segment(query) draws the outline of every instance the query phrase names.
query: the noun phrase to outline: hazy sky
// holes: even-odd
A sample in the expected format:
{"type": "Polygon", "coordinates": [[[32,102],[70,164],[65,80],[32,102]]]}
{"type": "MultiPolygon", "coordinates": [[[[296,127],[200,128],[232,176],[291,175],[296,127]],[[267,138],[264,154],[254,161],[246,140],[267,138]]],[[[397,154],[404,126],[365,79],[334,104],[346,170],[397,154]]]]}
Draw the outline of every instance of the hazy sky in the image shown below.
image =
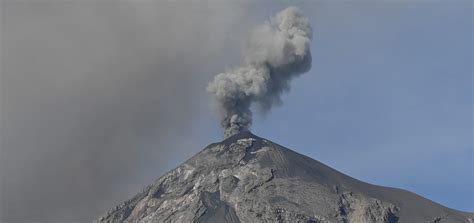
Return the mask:
{"type": "MultiPolygon", "coordinates": [[[[250,30],[276,12],[289,5],[288,1],[221,3],[214,1],[195,3],[160,1],[121,1],[3,0],[1,7],[1,95],[0,220],[8,222],[82,222],[93,218],[120,202],[127,199],[168,170],[176,166],[212,142],[218,141],[223,137],[215,104],[204,88],[214,75],[239,64],[243,47],[250,30]]],[[[451,208],[474,211],[473,117],[472,66],[472,1],[355,1],[294,1],[310,19],[314,31],[312,45],[312,70],[293,81],[291,92],[283,97],[284,104],[263,117],[256,114],[253,129],[255,133],[327,164],[347,174],[367,182],[410,190],[451,208]]]]}

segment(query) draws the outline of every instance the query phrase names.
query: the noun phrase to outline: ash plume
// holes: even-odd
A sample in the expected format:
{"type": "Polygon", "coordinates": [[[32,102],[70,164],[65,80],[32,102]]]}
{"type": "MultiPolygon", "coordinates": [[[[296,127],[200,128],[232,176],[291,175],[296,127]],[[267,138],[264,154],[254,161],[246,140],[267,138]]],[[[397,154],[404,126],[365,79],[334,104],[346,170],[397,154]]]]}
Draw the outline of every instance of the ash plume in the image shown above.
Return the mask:
{"type": "Polygon", "coordinates": [[[307,19],[297,7],[289,7],[279,12],[267,22],[256,29],[251,36],[244,57],[244,61],[242,65],[231,70],[216,75],[206,89],[216,97],[222,113],[222,119],[221,124],[224,129],[224,136],[228,137],[241,131],[249,129],[252,123],[252,114],[251,107],[254,103],[259,106],[265,111],[269,111],[273,105],[281,104],[281,94],[289,89],[291,79],[309,70],[311,66],[310,44],[312,33],[312,29],[307,19]]]}

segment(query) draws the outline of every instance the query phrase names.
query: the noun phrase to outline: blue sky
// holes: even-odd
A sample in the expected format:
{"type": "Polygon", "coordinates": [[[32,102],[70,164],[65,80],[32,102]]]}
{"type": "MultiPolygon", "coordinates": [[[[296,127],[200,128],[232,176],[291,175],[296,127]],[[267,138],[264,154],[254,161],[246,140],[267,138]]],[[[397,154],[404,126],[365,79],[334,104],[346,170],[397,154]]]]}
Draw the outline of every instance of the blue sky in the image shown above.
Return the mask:
{"type": "Polygon", "coordinates": [[[313,61],[312,71],[293,81],[291,92],[284,97],[284,105],[275,109],[268,116],[258,118],[253,128],[254,132],[327,164],[349,175],[371,183],[407,189],[452,208],[474,211],[474,187],[472,99],[472,6],[469,1],[440,1],[435,3],[422,1],[403,1],[379,3],[369,2],[361,3],[349,2],[311,4],[303,8],[310,18],[315,31],[312,45],[313,61]]]}

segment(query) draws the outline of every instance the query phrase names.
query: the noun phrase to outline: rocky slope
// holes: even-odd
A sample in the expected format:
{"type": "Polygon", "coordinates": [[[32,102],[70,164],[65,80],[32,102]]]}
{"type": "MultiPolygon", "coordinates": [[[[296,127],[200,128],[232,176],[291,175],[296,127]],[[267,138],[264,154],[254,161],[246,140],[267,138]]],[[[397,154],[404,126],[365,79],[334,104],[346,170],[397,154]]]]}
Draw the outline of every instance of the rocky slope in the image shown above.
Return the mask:
{"type": "Polygon", "coordinates": [[[474,215],[450,209],[407,191],[368,184],[349,177],[319,162],[244,131],[219,143],[211,144],[202,151],[175,169],[167,173],[134,197],[114,208],[100,218],[97,222],[303,222],[307,223],[328,222],[376,222],[393,223],[397,222],[474,223],[474,215]]]}

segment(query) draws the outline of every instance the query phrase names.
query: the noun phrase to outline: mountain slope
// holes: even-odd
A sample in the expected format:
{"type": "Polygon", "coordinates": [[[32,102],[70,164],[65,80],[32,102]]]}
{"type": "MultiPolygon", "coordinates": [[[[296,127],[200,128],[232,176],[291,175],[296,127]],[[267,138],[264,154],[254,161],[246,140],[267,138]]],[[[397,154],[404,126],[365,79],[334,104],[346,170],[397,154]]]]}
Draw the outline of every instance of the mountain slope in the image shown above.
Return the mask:
{"type": "Polygon", "coordinates": [[[202,151],[175,169],[167,173],[134,197],[111,210],[97,221],[102,222],[314,222],[385,222],[389,223],[402,222],[457,222],[474,223],[474,215],[447,208],[408,191],[368,184],[345,175],[317,161],[247,132],[242,132],[219,143],[211,144],[202,151]]]}

